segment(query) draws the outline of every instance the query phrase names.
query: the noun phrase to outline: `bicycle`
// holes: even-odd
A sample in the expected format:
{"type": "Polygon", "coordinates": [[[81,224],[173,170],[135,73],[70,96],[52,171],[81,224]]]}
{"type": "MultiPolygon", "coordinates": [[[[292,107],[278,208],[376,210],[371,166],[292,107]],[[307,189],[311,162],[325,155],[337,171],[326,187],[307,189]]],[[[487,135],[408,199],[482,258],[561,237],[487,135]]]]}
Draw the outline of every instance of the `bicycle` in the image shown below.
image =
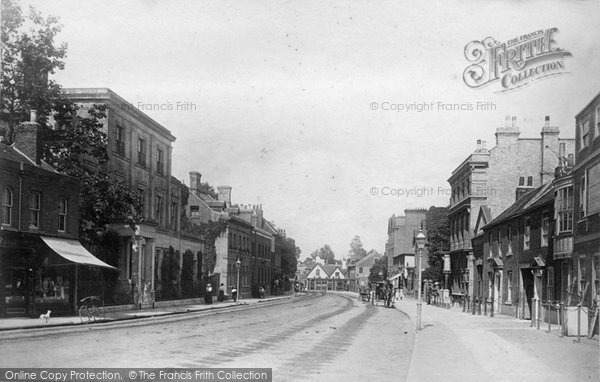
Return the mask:
{"type": "Polygon", "coordinates": [[[79,300],[82,304],[79,309],[79,315],[81,322],[86,324],[93,321],[99,321],[105,319],[105,311],[103,306],[97,306],[103,303],[99,296],[89,296],[79,300]]]}

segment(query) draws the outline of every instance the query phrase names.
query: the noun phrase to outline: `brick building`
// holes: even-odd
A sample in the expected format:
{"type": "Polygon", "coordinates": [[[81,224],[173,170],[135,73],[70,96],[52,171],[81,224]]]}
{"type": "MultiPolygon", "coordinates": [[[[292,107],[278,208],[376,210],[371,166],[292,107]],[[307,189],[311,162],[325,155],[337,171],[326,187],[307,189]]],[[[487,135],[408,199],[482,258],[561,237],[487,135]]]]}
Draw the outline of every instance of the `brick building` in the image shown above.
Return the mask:
{"type": "MultiPolygon", "coordinates": [[[[394,278],[401,286],[411,290],[416,289],[415,250],[414,239],[420,228],[426,233],[425,221],[427,213],[427,209],[404,209],[404,216],[399,216],[393,215],[388,221],[388,239],[386,245],[386,253],[388,264],[388,274],[392,277],[402,273],[401,277],[394,278]]],[[[428,261],[428,250],[425,248],[422,255],[423,270],[427,267],[428,261]]]]}
{"type": "Polygon", "coordinates": [[[452,173],[448,181],[451,187],[451,195],[448,214],[450,225],[451,292],[454,297],[473,296],[473,276],[475,269],[472,242],[474,235],[486,224],[496,217],[515,201],[515,189],[520,188],[524,192],[552,181],[555,169],[563,158],[573,158],[574,140],[559,138],[559,128],[551,125],[548,116],[541,132],[541,138],[519,138],[520,131],[517,125],[516,117],[506,117],[505,125],[496,129],[496,146],[488,150],[484,141],[478,141],[476,150],[463,161],[452,173]]]}
{"type": "MultiPolygon", "coordinates": [[[[119,268],[119,289],[124,294],[133,289],[133,299],[136,304],[151,306],[156,299],[176,298],[181,297],[181,271],[186,257],[186,265],[201,263],[202,252],[205,248],[202,238],[181,229],[181,219],[185,186],[171,175],[172,161],[172,143],[176,140],[171,132],[108,88],[73,88],[63,90],[65,95],[82,108],[77,112],[84,115],[93,104],[107,104],[106,117],[103,121],[103,132],[108,136],[109,166],[114,176],[126,181],[138,189],[143,196],[143,212],[144,220],[137,225],[135,232],[128,226],[118,223],[109,225],[107,229],[118,232],[121,237],[119,268]]],[[[194,265],[190,281],[197,284],[199,277],[198,267],[194,265]]]]}
{"type": "Polygon", "coordinates": [[[600,93],[575,116],[576,128],[576,141],[575,148],[576,164],[573,169],[573,194],[574,202],[573,225],[573,259],[571,274],[573,279],[577,278],[576,289],[579,295],[587,292],[583,296],[584,306],[591,307],[593,297],[600,294],[600,93]]]}
{"type": "Polygon", "coordinates": [[[0,214],[0,317],[28,315],[33,317],[51,308],[53,315],[72,314],[77,310],[78,295],[78,270],[85,265],[111,267],[93,256],[79,242],[79,179],[59,173],[41,159],[41,147],[40,126],[34,122],[27,122],[18,126],[15,131],[15,142],[10,147],[0,142],[0,190],[2,197],[2,207],[0,214]]]}
{"type": "Polygon", "coordinates": [[[556,262],[560,268],[560,261],[553,258],[553,247],[555,183],[551,182],[525,193],[516,191],[517,200],[508,208],[481,229],[473,240],[475,266],[473,295],[476,301],[486,305],[483,311],[510,315],[529,320],[534,313],[538,302],[550,300],[556,302],[560,297],[560,274],[554,278],[556,262]]]}

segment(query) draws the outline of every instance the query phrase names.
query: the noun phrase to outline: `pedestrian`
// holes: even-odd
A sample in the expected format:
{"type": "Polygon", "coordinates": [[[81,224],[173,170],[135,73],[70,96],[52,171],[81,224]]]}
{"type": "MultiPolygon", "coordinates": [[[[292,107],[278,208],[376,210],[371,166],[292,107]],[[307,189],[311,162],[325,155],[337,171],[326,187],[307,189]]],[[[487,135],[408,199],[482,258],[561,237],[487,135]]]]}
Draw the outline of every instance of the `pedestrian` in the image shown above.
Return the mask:
{"type": "Polygon", "coordinates": [[[368,293],[370,293],[369,299],[371,300],[371,304],[374,305],[375,301],[375,292],[376,291],[372,290],[368,293]]]}
{"type": "Polygon", "coordinates": [[[237,289],[235,287],[231,287],[232,297],[233,301],[236,302],[237,300],[237,289]]]}
{"type": "Polygon", "coordinates": [[[261,286],[259,290],[259,295],[261,299],[264,299],[265,297],[265,290],[263,286],[261,286]]]}
{"type": "Polygon", "coordinates": [[[221,283],[219,289],[217,300],[220,302],[223,302],[224,300],[225,288],[223,283],[221,283]]]}
{"type": "Polygon", "coordinates": [[[204,300],[205,298],[205,304],[212,304],[212,285],[209,283],[208,283],[205,289],[204,300]]]}

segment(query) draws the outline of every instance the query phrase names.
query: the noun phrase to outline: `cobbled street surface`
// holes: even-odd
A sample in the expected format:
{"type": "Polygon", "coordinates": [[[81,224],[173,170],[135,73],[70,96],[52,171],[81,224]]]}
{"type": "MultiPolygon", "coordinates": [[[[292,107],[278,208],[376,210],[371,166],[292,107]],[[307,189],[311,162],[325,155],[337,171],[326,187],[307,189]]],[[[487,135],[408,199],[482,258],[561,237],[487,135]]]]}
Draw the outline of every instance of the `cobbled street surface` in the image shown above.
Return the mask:
{"type": "Polygon", "coordinates": [[[273,368],[273,381],[353,381],[374,379],[383,380],[406,380],[414,338],[414,328],[408,317],[398,310],[359,302],[353,295],[328,293],[324,295],[271,306],[257,307],[210,314],[189,314],[84,327],[68,327],[20,338],[0,338],[0,367],[158,367],[260,367],[273,368]]]}

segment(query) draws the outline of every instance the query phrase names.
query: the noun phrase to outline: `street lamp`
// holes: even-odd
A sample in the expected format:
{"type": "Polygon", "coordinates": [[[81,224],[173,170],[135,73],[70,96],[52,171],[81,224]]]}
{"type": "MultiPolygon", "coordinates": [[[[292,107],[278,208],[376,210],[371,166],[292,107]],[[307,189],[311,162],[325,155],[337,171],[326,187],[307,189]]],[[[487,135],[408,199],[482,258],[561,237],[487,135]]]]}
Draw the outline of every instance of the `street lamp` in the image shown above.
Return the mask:
{"type": "Polygon", "coordinates": [[[235,264],[236,264],[237,272],[237,287],[236,285],[237,293],[237,299],[239,299],[241,295],[240,290],[239,279],[240,275],[241,261],[238,256],[238,258],[235,264]]]}
{"type": "Polygon", "coordinates": [[[421,265],[422,257],[422,252],[425,245],[426,238],[421,229],[420,229],[416,237],[416,241],[417,253],[418,256],[417,261],[417,282],[418,286],[417,309],[417,331],[422,329],[421,323],[422,299],[421,274],[421,270],[422,264],[421,265]]]}

